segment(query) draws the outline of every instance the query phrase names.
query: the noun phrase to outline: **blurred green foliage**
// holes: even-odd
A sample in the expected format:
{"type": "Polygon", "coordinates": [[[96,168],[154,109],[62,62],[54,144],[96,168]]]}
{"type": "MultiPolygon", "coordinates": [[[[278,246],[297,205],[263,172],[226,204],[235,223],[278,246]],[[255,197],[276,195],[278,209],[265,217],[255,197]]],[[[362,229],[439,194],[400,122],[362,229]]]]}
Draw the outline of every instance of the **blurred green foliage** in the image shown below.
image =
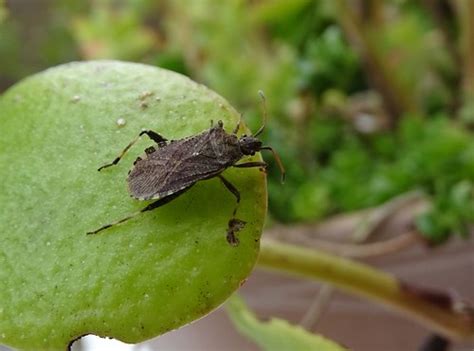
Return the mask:
{"type": "Polygon", "coordinates": [[[256,93],[261,88],[267,96],[270,119],[263,140],[278,150],[287,169],[287,183],[281,187],[277,168],[271,165],[269,174],[270,212],[274,219],[285,222],[318,220],[332,214],[376,205],[398,194],[417,188],[422,189],[433,198],[433,208],[417,220],[418,227],[433,241],[440,242],[453,233],[467,234],[469,226],[473,221],[474,143],[471,132],[456,115],[466,116],[466,105],[461,104],[459,53],[453,52],[451,35],[456,35],[458,28],[441,28],[428,8],[415,1],[360,2],[374,7],[345,12],[335,5],[342,1],[326,2],[308,0],[284,1],[204,0],[200,1],[170,0],[142,0],[130,2],[115,0],[100,0],[81,2],[50,0],[39,12],[36,22],[48,35],[32,35],[28,29],[28,9],[19,5],[11,6],[8,18],[2,22],[6,10],[0,10],[0,84],[4,87],[32,72],[62,62],[80,59],[114,58],[149,63],[180,72],[209,86],[227,98],[241,112],[253,131],[261,124],[261,107],[256,93]],[[394,117],[384,108],[385,89],[397,84],[396,79],[400,81],[404,97],[416,106],[416,112],[394,117]],[[350,23],[354,16],[359,16],[363,38],[373,44],[373,50],[363,51],[342,23],[350,23]],[[367,57],[378,59],[391,69],[384,87],[373,83],[378,74],[367,62],[367,57]]]}
{"type": "Polygon", "coordinates": [[[127,3],[120,7],[113,7],[111,1],[98,1],[89,15],[74,18],[72,32],[78,44],[82,55],[86,58],[102,59],[113,58],[124,60],[135,60],[141,58],[152,48],[154,40],[154,35],[152,31],[145,28],[141,23],[143,16],[137,3],[133,2],[127,3]]]}

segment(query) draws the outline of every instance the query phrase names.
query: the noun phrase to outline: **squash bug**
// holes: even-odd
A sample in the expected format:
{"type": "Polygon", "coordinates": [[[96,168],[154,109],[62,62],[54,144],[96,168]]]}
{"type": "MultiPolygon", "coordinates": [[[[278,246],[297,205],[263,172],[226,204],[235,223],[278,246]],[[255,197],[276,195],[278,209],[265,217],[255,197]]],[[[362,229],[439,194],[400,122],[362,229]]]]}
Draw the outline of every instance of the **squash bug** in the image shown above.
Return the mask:
{"type": "Polygon", "coordinates": [[[136,159],[134,166],[129,172],[127,180],[131,197],[140,200],[156,200],[141,210],[117,221],[105,225],[86,234],[97,234],[103,230],[124,222],[141,213],[155,209],[170,202],[191,188],[196,182],[217,177],[236,199],[236,204],[227,228],[227,241],[235,247],[239,242],[235,234],[245,226],[246,222],[235,217],[240,201],[240,191],[221,174],[229,167],[245,168],[258,167],[263,170],[268,166],[265,162],[252,162],[236,163],[246,156],[250,156],[262,150],[267,150],[271,151],[280,169],[283,183],[285,172],[284,168],[277,153],[270,146],[262,146],[262,142],[257,138],[265,129],[267,116],[264,93],[259,92],[263,105],[263,124],[255,134],[250,136],[244,135],[238,138],[237,133],[241,124],[241,119],[230,135],[224,130],[222,121],[218,121],[217,125],[213,125],[212,120],[210,129],[196,135],[177,140],[169,141],[159,134],[151,130],[143,130],[112,162],[99,167],[99,171],[117,164],[125,154],[142,135],[146,135],[157,144],[149,147],[145,150],[145,155],[136,159]]]}

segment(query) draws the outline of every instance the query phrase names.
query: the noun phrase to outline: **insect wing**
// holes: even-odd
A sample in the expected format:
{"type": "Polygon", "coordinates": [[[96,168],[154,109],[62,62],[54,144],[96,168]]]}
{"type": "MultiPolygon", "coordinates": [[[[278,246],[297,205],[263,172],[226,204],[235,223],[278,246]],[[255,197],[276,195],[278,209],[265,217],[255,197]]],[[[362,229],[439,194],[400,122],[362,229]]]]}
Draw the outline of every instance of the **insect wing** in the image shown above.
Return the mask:
{"type": "Polygon", "coordinates": [[[144,159],[137,161],[128,178],[130,193],[136,198],[144,200],[162,198],[171,195],[178,191],[191,186],[198,181],[213,177],[225,169],[229,160],[221,155],[225,154],[221,147],[227,147],[225,143],[226,133],[221,129],[213,128],[207,131],[195,136],[173,142],[144,157],[144,159]]]}

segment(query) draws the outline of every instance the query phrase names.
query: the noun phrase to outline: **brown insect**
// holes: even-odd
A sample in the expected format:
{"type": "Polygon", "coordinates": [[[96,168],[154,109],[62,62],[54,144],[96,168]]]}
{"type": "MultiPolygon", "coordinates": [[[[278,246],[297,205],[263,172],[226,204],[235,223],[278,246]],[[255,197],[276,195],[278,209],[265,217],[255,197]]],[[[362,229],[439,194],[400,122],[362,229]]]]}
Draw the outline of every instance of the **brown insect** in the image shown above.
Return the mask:
{"type": "Polygon", "coordinates": [[[262,150],[267,150],[271,151],[280,169],[283,181],[285,172],[279,157],[275,151],[269,146],[262,146],[262,142],[256,137],[264,131],[267,117],[264,94],[260,92],[264,108],[264,123],[255,134],[250,136],[244,135],[239,138],[236,134],[240,127],[240,121],[230,135],[224,130],[222,120],[214,126],[211,120],[211,128],[199,134],[182,139],[169,141],[157,133],[151,130],[143,130],[111,163],[104,165],[98,169],[100,171],[105,168],[116,165],[130,148],[142,135],[146,135],[157,144],[145,149],[145,156],[136,159],[127,179],[131,196],[139,200],[156,200],[138,212],[89,232],[86,234],[97,234],[103,230],[124,222],[143,212],[150,211],[166,204],[190,189],[197,181],[218,177],[224,185],[236,197],[236,204],[231,218],[228,223],[227,234],[227,241],[233,246],[238,245],[239,242],[235,234],[245,226],[246,222],[235,217],[240,201],[240,191],[221,174],[229,167],[245,168],[258,167],[264,170],[268,165],[264,162],[252,162],[236,163],[247,155],[252,155],[262,150]]]}

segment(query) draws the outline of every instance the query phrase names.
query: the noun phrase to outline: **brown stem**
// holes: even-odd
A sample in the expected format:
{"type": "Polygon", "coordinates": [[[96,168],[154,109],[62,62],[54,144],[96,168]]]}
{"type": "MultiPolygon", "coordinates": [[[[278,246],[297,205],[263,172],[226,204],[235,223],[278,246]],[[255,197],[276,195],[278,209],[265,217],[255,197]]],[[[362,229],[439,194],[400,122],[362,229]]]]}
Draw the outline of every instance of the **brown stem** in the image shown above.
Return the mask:
{"type": "MultiPolygon", "coordinates": [[[[305,238],[299,243],[305,245],[303,246],[318,248],[336,255],[354,258],[365,258],[385,255],[395,253],[412,246],[424,242],[423,240],[417,231],[409,231],[392,238],[378,242],[367,244],[353,244],[337,243],[325,240],[317,239],[309,239],[305,238]]],[[[296,242],[297,240],[292,241],[296,242]]]]}
{"type": "Polygon", "coordinates": [[[410,97],[414,95],[406,92],[407,88],[402,86],[397,77],[395,68],[389,66],[388,61],[380,55],[369,34],[362,25],[360,20],[354,14],[346,0],[337,0],[336,2],[339,22],[352,46],[358,52],[371,83],[380,94],[383,99],[385,107],[391,117],[391,126],[394,127],[402,114],[416,111],[416,105],[410,97]]]}
{"type": "Polygon", "coordinates": [[[366,0],[359,2],[362,9],[362,17],[372,26],[380,26],[383,22],[383,9],[384,3],[379,0],[366,0]]]}
{"type": "Polygon", "coordinates": [[[465,123],[467,127],[473,129],[474,127],[474,2],[470,0],[453,0],[453,5],[455,5],[456,12],[458,16],[460,25],[460,39],[462,60],[461,71],[462,80],[461,89],[459,96],[462,101],[462,105],[458,112],[457,116],[465,123]]]}
{"type": "Polygon", "coordinates": [[[463,87],[465,102],[471,104],[473,103],[474,95],[474,2],[470,0],[464,0],[461,4],[463,10],[461,15],[462,17],[462,35],[464,59],[463,87]]]}
{"type": "MultiPolygon", "coordinates": [[[[354,230],[354,234],[350,238],[350,243],[344,244],[332,242],[325,240],[311,239],[305,236],[298,235],[301,239],[301,244],[306,247],[315,247],[345,257],[366,257],[370,256],[383,255],[401,250],[419,241],[418,233],[414,232],[409,232],[385,241],[372,244],[360,245],[364,242],[377,233],[377,229],[381,229],[382,225],[399,210],[413,203],[424,199],[423,193],[417,191],[413,191],[398,196],[372,211],[363,215],[364,219],[364,226],[359,226],[354,230]]],[[[323,284],[319,289],[300,322],[301,326],[311,331],[320,319],[328,305],[333,295],[334,289],[330,284],[323,284]]],[[[284,237],[290,237],[295,238],[295,235],[285,235],[284,237]]]]}
{"type": "Polygon", "coordinates": [[[450,54],[458,67],[461,63],[461,58],[458,49],[456,45],[457,39],[456,34],[456,30],[452,28],[454,24],[450,22],[452,22],[452,17],[454,17],[454,12],[450,5],[449,1],[443,0],[423,0],[422,4],[427,11],[433,19],[434,22],[440,31],[443,37],[445,45],[448,49],[450,54]]]}
{"type": "MultiPolygon", "coordinates": [[[[457,19],[456,12],[451,1],[445,0],[423,0],[422,4],[433,20],[440,33],[443,38],[443,43],[452,59],[455,68],[462,67],[463,61],[460,50],[459,51],[458,32],[459,32],[457,19]]],[[[453,76],[445,83],[454,91],[461,91],[461,73],[459,69],[457,69],[453,76]]],[[[461,94],[454,93],[449,105],[450,111],[454,114],[459,108],[462,102],[461,94]]]]}
{"type": "Polygon", "coordinates": [[[306,313],[304,315],[299,324],[304,328],[309,331],[313,330],[315,326],[321,318],[327,308],[330,301],[335,291],[334,287],[329,284],[325,284],[321,286],[312,302],[307,309],[306,313]]]}

